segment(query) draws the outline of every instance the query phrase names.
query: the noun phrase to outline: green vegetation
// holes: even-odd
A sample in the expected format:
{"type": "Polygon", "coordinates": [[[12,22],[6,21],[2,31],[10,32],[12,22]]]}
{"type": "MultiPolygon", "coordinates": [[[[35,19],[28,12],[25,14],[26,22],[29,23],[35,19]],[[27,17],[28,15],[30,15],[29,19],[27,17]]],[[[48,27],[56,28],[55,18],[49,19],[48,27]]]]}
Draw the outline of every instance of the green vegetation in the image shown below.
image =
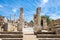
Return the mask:
{"type": "Polygon", "coordinates": [[[41,18],[45,17],[47,20],[47,24],[48,24],[52,21],[54,21],[54,19],[51,19],[49,16],[45,15],[40,17],[43,17],[41,18]]]}
{"type": "Polygon", "coordinates": [[[32,23],[33,23],[33,20],[29,21],[32,23]]]}

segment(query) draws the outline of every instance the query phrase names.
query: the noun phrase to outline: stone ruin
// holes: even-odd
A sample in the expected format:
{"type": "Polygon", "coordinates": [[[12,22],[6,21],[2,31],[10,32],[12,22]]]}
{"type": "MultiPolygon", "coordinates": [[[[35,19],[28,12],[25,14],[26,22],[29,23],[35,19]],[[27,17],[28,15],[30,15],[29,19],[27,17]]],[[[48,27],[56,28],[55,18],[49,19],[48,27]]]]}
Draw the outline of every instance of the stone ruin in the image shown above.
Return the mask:
{"type": "Polygon", "coordinates": [[[41,9],[41,7],[38,7],[37,10],[36,14],[34,16],[34,28],[35,32],[38,31],[47,30],[48,29],[47,22],[46,18],[45,17],[41,18],[41,13],[40,15],[41,9]],[[42,20],[42,25],[41,23],[42,20]]]}
{"type": "Polygon", "coordinates": [[[37,10],[36,14],[34,16],[34,32],[36,33],[45,32],[49,33],[47,32],[52,33],[59,33],[60,27],[60,25],[59,24],[54,26],[52,24],[50,32],[49,30],[49,26],[47,25],[47,21],[46,17],[41,17],[41,12],[40,14],[41,10],[41,7],[38,7],[37,10]],[[59,26],[58,27],[58,25],[59,25],[59,26]]]}
{"type": "MultiPolygon", "coordinates": [[[[25,24],[25,22],[24,22],[24,11],[23,8],[20,8],[20,16],[17,22],[16,22],[16,20],[15,20],[15,15],[14,15],[14,21],[12,21],[10,16],[10,21],[8,21],[6,24],[7,27],[3,27],[5,31],[14,31],[15,30],[15,31],[22,31],[24,27],[25,24]],[[12,26],[10,27],[10,26],[12,26]]],[[[38,7],[36,11],[36,14],[34,15],[34,32],[42,32],[42,31],[45,31],[48,32],[48,29],[49,29],[48,25],[47,25],[47,19],[45,17],[42,18],[41,16],[41,7],[38,7]],[[41,23],[43,23],[41,24],[41,23]]],[[[56,28],[55,27],[50,28],[52,29],[52,31],[54,30],[54,31],[57,31],[55,30],[56,28]]],[[[3,30],[0,28],[0,31],[3,30]]],[[[26,25],[28,25],[26,24],[26,25]]],[[[11,15],[10,15],[11,16],[11,15]]]]}

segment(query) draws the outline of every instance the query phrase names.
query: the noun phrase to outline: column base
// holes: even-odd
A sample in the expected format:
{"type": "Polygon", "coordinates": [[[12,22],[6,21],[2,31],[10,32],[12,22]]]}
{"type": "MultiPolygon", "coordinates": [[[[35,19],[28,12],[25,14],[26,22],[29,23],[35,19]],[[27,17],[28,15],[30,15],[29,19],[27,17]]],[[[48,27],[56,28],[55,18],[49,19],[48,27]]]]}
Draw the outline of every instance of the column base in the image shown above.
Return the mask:
{"type": "Polygon", "coordinates": [[[41,33],[42,28],[43,27],[37,27],[36,29],[35,27],[34,34],[37,35],[40,31],[41,33]]]}

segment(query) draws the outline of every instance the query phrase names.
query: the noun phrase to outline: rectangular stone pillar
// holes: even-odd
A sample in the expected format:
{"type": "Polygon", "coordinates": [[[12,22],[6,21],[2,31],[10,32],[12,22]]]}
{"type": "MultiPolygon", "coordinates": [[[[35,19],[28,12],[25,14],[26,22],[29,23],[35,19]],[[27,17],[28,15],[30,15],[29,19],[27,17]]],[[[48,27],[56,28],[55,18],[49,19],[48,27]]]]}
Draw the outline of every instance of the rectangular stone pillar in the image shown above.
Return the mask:
{"type": "Polygon", "coordinates": [[[47,24],[47,20],[44,16],[43,21],[43,29],[47,30],[48,28],[47,24]]]}

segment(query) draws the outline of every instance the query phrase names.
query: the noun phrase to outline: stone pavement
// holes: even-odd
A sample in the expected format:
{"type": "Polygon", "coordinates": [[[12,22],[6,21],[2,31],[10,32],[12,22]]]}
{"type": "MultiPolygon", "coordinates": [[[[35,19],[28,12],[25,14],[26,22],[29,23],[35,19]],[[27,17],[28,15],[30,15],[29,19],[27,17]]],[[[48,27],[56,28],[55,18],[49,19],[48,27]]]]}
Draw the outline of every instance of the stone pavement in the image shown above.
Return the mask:
{"type": "Polygon", "coordinates": [[[24,35],[23,40],[38,40],[35,35],[24,35]]]}
{"type": "Polygon", "coordinates": [[[23,40],[38,40],[36,37],[36,35],[34,35],[33,28],[29,27],[28,28],[24,28],[23,33],[23,40]]]}

